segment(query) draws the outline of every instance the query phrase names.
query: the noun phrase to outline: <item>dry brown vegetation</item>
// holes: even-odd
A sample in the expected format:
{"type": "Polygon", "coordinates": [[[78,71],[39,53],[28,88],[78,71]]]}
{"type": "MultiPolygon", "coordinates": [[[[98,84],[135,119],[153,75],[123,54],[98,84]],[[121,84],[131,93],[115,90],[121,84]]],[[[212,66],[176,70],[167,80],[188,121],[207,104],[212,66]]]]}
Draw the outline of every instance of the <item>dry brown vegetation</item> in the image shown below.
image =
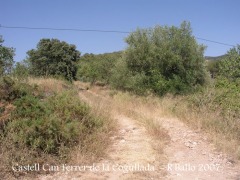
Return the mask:
{"type": "MultiPolygon", "coordinates": [[[[228,123],[219,123],[222,122],[226,122],[225,118],[222,115],[222,111],[220,107],[214,111],[207,106],[201,106],[200,108],[196,108],[189,100],[187,96],[175,97],[171,96],[167,96],[160,99],[162,106],[166,113],[170,114],[176,117],[185,123],[192,128],[200,131],[204,132],[215,145],[218,150],[222,151],[231,155],[235,160],[240,159],[240,152],[239,139],[238,135],[239,131],[229,130],[230,128],[234,127],[238,128],[240,123],[236,124],[237,121],[233,119],[228,123]],[[225,128],[225,131],[221,130],[225,128]]],[[[205,97],[208,98],[210,97],[205,97]]]]}
{"type": "Polygon", "coordinates": [[[52,78],[35,78],[37,77],[33,78],[29,77],[27,81],[29,82],[27,83],[34,85],[38,85],[41,89],[42,90],[45,92],[50,92],[48,93],[54,92],[58,93],[70,88],[71,88],[71,84],[69,82],[61,80],[59,80],[52,78]]]}
{"type": "MultiPolygon", "coordinates": [[[[195,94],[191,95],[179,96],[174,96],[169,94],[163,97],[159,97],[150,95],[145,97],[141,96],[134,95],[130,93],[112,90],[106,90],[106,88],[98,87],[92,87],[91,91],[100,93],[107,98],[107,94],[108,95],[112,96],[117,107],[124,113],[136,120],[144,124],[148,129],[149,133],[157,137],[164,137],[163,139],[167,137],[167,134],[161,126],[160,122],[156,121],[156,117],[168,117],[172,118],[176,117],[185,123],[192,128],[206,134],[209,138],[215,145],[218,150],[228,154],[232,156],[235,162],[240,158],[239,133],[238,129],[239,125],[239,121],[235,120],[237,119],[236,115],[232,116],[225,117],[223,113],[223,109],[214,102],[214,93],[214,89],[210,89],[204,93],[206,94],[200,96],[195,94]],[[198,108],[195,103],[197,97],[200,102],[207,101],[204,105],[204,103],[198,108]],[[213,111],[212,107],[216,108],[213,111]],[[101,91],[102,88],[105,91],[101,91]],[[218,123],[222,121],[223,123],[218,123]]],[[[89,83],[84,85],[87,87],[90,87],[89,83]]],[[[217,96],[221,97],[222,92],[217,96]]]]}
{"type": "Polygon", "coordinates": [[[93,94],[89,98],[95,97],[94,102],[99,102],[94,105],[98,107],[103,107],[105,111],[113,113],[116,111],[121,114],[123,114],[133,119],[144,126],[147,130],[150,135],[158,141],[157,147],[154,147],[162,154],[166,143],[168,142],[169,138],[166,130],[161,127],[161,122],[156,119],[156,118],[164,115],[163,109],[160,103],[157,98],[149,96],[147,97],[142,97],[125,92],[125,93],[118,91],[113,91],[106,87],[92,86],[88,83],[75,82],[77,87],[83,87],[83,89],[90,89],[89,93],[93,94]],[[106,99],[104,104],[102,98],[106,99]],[[103,102],[100,104],[98,103],[103,102]]]}
{"type": "MultiPolygon", "coordinates": [[[[30,87],[34,87],[34,92],[30,89],[25,92],[23,97],[18,97],[10,102],[17,106],[9,112],[9,108],[11,104],[4,107],[8,112],[9,121],[5,127],[0,128],[0,172],[0,178],[12,178],[20,177],[28,173],[15,173],[11,171],[11,166],[16,163],[24,165],[38,163],[42,164],[47,163],[52,164],[56,164],[65,162],[70,163],[74,163],[77,161],[83,163],[89,163],[105,156],[106,152],[105,151],[110,143],[109,134],[111,134],[114,130],[115,125],[105,109],[104,111],[99,105],[91,109],[86,103],[81,102],[77,94],[77,90],[73,85],[60,80],[48,78],[29,78],[29,80],[24,80],[24,83],[30,87]],[[60,139],[68,139],[67,142],[59,142],[66,144],[66,147],[54,147],[57,143],[54,146],[52,143],[59,134],[60,139]],[[51,134],[49,126],[53,127],[57,129],[53,136],[51,134]],[[60,122],[68,124],[59,127],[56,123],[60,122]],[[18,131],[21,131],[21,137],[26,139],[19,140],[19,136],[18,131]],[[46,144],[46,148],[53,147],[53,150],[42,149],[46,144]],[[39,92],[40,97],[35,97],[35,92],[39,92]],[[25,144],[26,141],[33,141],[29,144],[25,144]],[[47,127],[45,128],[41,128],[40,124],[47,127]],[[32,135],[33,139],[29,139],[29,135],[32,135]],[[45,139],[41,145],[41,138],[45,139]],[[37,125],[39,130],[35,132],[37,125]],[[26,104],[27,109],[23,109],[26,104]],[[45,110],[49,114],[44,114],[45,110]],[[34,137],[39,139],[34,140],[34,137]],[[67,144],[71,145],[68,148],[67,144]],[[27,132],[33,132],[30,134],[27,132]],[[51,140],[52,136],[54,140],[51,140]]],[[[21,87],[25,87],[22,82],[21,87]]],[[[15,80],[17,85],[19,82],[15,80]]],[[[29,174],[35,174],[35,172],[29,174]]]]}

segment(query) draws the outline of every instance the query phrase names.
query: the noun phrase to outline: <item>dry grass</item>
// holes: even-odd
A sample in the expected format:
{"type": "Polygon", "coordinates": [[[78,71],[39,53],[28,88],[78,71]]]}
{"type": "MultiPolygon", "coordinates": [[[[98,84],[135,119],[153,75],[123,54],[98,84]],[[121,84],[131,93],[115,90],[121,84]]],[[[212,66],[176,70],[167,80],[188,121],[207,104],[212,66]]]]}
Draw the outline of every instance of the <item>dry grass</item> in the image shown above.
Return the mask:
{"type": "Polygon", "coordinates": [[[164,118],[171,117],[176,117],[185,123],[192,128],[205,133],[214,144],[217,149],[230,155],[235,159],[240,159],[240,148],[239,133],[238,129],[239,125],[239,120],[233,119],[234,117],[230,117],[223,116],[222,111],[220,108],[211,109],[210,107],[216,107],[216,103],[212,102],[211,98],[213,98],[213,93],[210,89],[206,93],[206,97],[200,101],[206,101],[206,106],[202,104],[199,108],[195,106],[193,102],[190,99],[195,95],[185,96],[181,96],[175,97],[171,95],[167,95],[162,98],[152,96],[142,97],[130,94],[126,92],[110,91],[101,91],[101,87],[94,87],[90,90],[97,92],[106,98],[109,94],[113,97],[115,106],[117,107],[119,111],[124,113],[128,116],[131,117],[141,123],[144,124],[150,134],[154,137],[162,138],[167,140],[167,134],[161,126],[160,122],[155,118],[158,117],[164,118]]]}
{"type": "Polygon", "coordinates": [[[240,143],[238,134],[239,120],[231,119],[234,117],[224,117],[220,108],[211,109],[210,107],[216,107],[216,102],[214,105],[213,98],[214,92],[210,89],[206,90],[206,95],[197,97],[204,103],[199,106],[201,107],[196,107],[190,99],[196,95],[185,96],[181,96],[175,97],[171,95],[167,95],[162,98],[152,96],[142,97],[130,94],[126,92],[112,91],[104,89],[104,91],[102,87],[91,86],[91,92],[97,92],[97,94],[102,96],[106,98],[110,95],[113,100],[112,108],[114,105],[119,111],[136,120],[141,123],[147,127],[149,134],[153,135],[153,137],[165,137],[167,140],[167,134],[161,126],[160,122],[155,117],[176,117],[185,123],[189,126],[194,129],[200,130],[208,136],[210,140],[214,143],[217,149],[223,152],[227,153],[231,155],[236,159],[240,159],[240,143]]]}
{"type": "MultiPolygon", "coordinates": [[[[156,153],[157,157],[156,158],[159,163],[159,166],[164,166],[167,162],[167,158],[164,154],[164,150],[170,138],[166,130],[162,128],[161,123],[158,117],[162,114],[160,105],[156,98],[152,97],[147,97],[147,98],[135,96],[128,93],[124,93],[115,91],[112,91],[106,87],[91,86],[89,90],[80,92],[79,95],[84,94],[83,99],[93,106],[105,113],[111,117],[117,117],[121,115],[128,117],[136,121],[136,123],[146,128],[148,134],[154,139],[154,143],[151,144],[154,150],[158,152],[156,153]]],[[[83,83],[77,82],[76,85],[81,89],[85,89],[83,88],[89,85],[83,83]]],[[[116,120],[114,123],[116,128],[118,126],[116,120]]],[[[164,170],[161,170],[163,175],[166,173],[164,170]]]]}
{"type": "Polygon", "coordinates": [[[107,113],[113,114],[116,112],[123,114],[135,120],[139,123],[145,126],[149,134],[158,141],[158,145],[157,149],[162,153],[165,146],[166,142],[168,142],[169,138],[167,131],[161,127],[161,121],[157,120],[159,116],[163,117],[163,110],[160,103],[157,98],[149,96],[147,97],[142,97],[130,94],[126,92],[125,93],[117,91],[113,91],[106,87],[92,86],[91,87],[87,83],[76,82],[77,87],[90,87],[90,89],[89,93],[92,94],[87,98],[93,98],[94,105],[99,107],[103,106],[104,111],[107,111],[107,113]]]}
{"type": "Polygon", "coordinates": [[[59,80],[52,78],[28,78],[28,83],[32,85],[36,84],[37,85],[41,88],[44,92],[49,93],[53,92],[58,93],[70,88],[71,88],[71,83],[70,85],[67,81],[59,80]]]}
{"type": "Polygon", "coordinates": [[[75,147],[71,154],[71,159],[69,163],[76,164],[80,164],[78,163],[85,164],[91,164],[97,162],[101,159],[107,156],[107,150],[109,146],[112,142],[110,139],[111,135],[112,136],[116,129],[116,125],[114,120],[109,116],[109,111],[107,111],[107,109],[100,105],[100,106],[94,105],[96,106],[92,106],[91,114],[95,117],[100,118],[103,120],[104,124],[98,131],[93,134],[95,135],[90,136],[83,142],[84,146],[80,145],[75,147]]]}
{"type": "Polygon", "coordinates": [[[225,123],[226,118],[221,115],[221,109],[217,109],[214,111],[209,108],[209,106],[201,106],[201,108],[197,108],[190,102],[188,98],[183,96],[179,97],[166,96],[160,100],[165,113],[166,114],[173,115],[177,117],[177,118],[185,123],[192,128],[204,132],[215,145],[218,150],[226,153],[230,155],[235,159],[240,159],[240,143],[239,138],[237,135],[238,131],[231,131],[230,128],[235,127],[240,125],[236,124],[236,120],[228,121],[228,123],[225,123]]]}
{"type": "Polygon", "coordinates": [[[116,104],[118,104],[118,108],[124,113],[128,116],[131,117],[137,121],[145,126],[149,134],[153,137],[158,140],[161,145],[158,150],[162,152],[165,143],[168,142],[169,138],[168,134],[166,130],[162,128],[161,123],[158,119],[160,117],[166,117],[160,103],[157,99],[158,98],[150,96],[146,97],[141,97],[134,95],[132,95],[128,93],[119,92],[113,96],[114,99],[116,104]]]}

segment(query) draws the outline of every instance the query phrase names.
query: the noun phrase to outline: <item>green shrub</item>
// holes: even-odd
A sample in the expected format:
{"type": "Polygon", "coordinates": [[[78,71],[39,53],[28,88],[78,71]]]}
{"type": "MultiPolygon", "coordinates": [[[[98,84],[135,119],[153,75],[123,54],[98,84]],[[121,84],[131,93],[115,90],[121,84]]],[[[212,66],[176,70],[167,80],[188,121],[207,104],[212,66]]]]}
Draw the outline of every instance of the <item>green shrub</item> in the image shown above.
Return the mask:
{"type": "Polygon", "coordinates": [[[83,55],[79,61],[79,66],[77,74],[78,79],[84,81],[88,81],[92,83],[94,83],[97,81],[105,83],[109,83],[110,79],[112,75],[112,69],[113,69],[116,62],[122,56],[122,52],[114,52],[112,53],[108,53],[96,55],[92,54],[85,54],[84,57],[83,55]]]}
{"type": "Polygon", "coordinates": [[[30,86],[30,85],[26,83],[22,83],[15,80],[7,76],[5,76],[0,79],[0,100],[9,101],[13,101],[18,98],[20,98],[29,94],[34,94],[38,96],[41,96],[41,92],[39,91],[37,86],[30,86]]]}
{"type": "Polygon", "coordinates": [[[240,116],[240,105],[239,101],[240,97],[240,83],[238,82],[229,81],[227,78],[218,77],[215,81],[215,85],[211,87],[204,88],[200,91],[194,94],[188,96],[188,102],[190,107],[194,109],[194,110],[204,114],[204,110],[211,113],[215,113],[215,118],[210,121],[208,120],[203,124],[204,128],[212,130],[213,129],[218,133],[225,135],[227,138],[231,138],[240,141],[240,126],[239,122],[240,116]]]}
{"type": "Polygon", "coordinates": [[[90,113],[90,108],[85,104],[81,102],[77,96],[76,92],[70,91],[67,91],[53,96],[43,101],[39,98],[29,95],[23,97],[15,101],[16,108],[12,114],[12,120],[9,122],[4,130],[4,137],[10,141],[15,145],[11,148],[26,147],[39,153],[44,152],[44,153],[67,157],[68,149],[76,145],[81,141],[83,141],[90,135],[103,126],[103,121],[101,118],[95,117],[90,113]],[[65,155],[60,153],[65,152],[65,155]]]}
{"type": "Polygon", "coordinates": [[[50,112],[48,109],[48,104],[44,102],[41,102],[40,99],[32,95],[28,95],[20,98],[15,101],[14,104],[16,107],[15,111],[13,113],[14,118],[30,118],[32,119],[41,117],[46,116],[48,116],[50,112]]]}
{"type": "Polygon", "coordinates": [[[218,75],[222,76],[228,79],[233,81],[240,78],[240,45],[238,45],[235,47],[230,49],[227,54],[225,58],[218,63],[218,75]]]}

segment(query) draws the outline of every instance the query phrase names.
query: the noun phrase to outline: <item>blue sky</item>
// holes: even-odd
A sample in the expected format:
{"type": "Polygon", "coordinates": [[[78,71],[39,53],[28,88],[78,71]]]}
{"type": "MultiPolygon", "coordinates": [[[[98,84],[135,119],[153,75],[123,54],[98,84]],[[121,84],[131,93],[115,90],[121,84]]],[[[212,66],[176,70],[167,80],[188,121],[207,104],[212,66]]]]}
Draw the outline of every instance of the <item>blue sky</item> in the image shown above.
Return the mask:
{"type": "MultiPolygon", "coordinates": [[[[93,29],[107,30],[134,31],[137,27],[144,28],[153,27],[156,25],[172,25],[179,26],[183,20],[191,21],[194,36],[235,45],[240,43],[240,20],[239,22],[240,14],[240,0],[67,0],[21,0],[0,0],[1,7],[0,16],[0,25],[5,26],[47,27],[58,28],[93,29]]],[[[10,29],[0,28],[0,33],[5,41],[3,45],[16,48],[16,53],[15,60],[18,61],[25,59],[27,50],[34,49],[41,38],[56,38],[71,44],[75,44],[81,53],[101,53],[117,51],[125,49],[128,45],[123,41],[127,34],[87,32],[58,31],[40,30],[10,29]]],[[[198,40],[198,42],[208,46],[205,55],[216,56],[226,53],[231,47],[221,45],[198,40]]]]}

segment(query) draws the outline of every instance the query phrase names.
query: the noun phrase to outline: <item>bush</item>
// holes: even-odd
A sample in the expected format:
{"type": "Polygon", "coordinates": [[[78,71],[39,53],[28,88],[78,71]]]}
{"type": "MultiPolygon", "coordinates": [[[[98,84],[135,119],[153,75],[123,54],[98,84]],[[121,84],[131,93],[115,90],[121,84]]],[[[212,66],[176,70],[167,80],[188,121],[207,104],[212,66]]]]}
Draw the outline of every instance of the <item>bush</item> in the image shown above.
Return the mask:
{"type": "Polygon", "coordinates": [[[1,159],[0,170],[2,170],[1,164],[3,164],[8,167],[2,167],[8,170],[12,165],[12,163],[25,164],[32,164],[37,162],[41,162],[45,163],[51,161],[51,163],[62,162],[66,162],[69,158],[70,152],[74,147],[79,146],[81,150],[87,147],[90,139],[98,139],[95,137],[99,132],[103,132],[104,124],[103,118],[94,116],[91,112],[91,109],[84,103],[80,101],[77,92],[70,90],[56,94],[44,99],[28,94],[19,98],[14,101],[15,108],[12,113],[9,121],[0,132],[0,150],[3,154],[0,158],[1,159]]]}
{"type": "Polygon", "coordinates": [[[33,87],[25,83],[23,83],[16,81],[13,79],[7,76],[3,76],[5,77],[0,78],[0,100],[7,101],[12,101],[18,98],[20,98],[28,94],[35,94],[41,96],[41,94],[42,93],[38,92],[37,86],[33,86],[33,87]]]}
{"type": "Polygon", "coordinates": [[[15,104],[16,108],[13,113],[12,120],[8,125],[5,130],[6,136],[11,137],[12,141],[17,144],[24,144],[29,148],[35,150],[57,155],[60,153],[60,148],[65,147],[70,147],[75,145],[81,140],[85,139],[87,135],[93,133],[95,128],[98,128],[102,126],[102,122],[96,118],[93,118],[90,114],[90,108],[81,102],[79,100],[73,92],[65,92],[54,96],[45,101],[41,101],[40,99],[33,96],[28,95],[16,100],[15,104]]]}
{"type": "Polygon", "coordinates": [[[38,118],[46,116],[50,115],[49,114],[49,108],[47,103],[43,102],[40,101],[40,99],[32,95],[27,95],[18,99],[13,103],[16,107],[15,111],[13,113],[14,118],[28,118],[33,119],[37,117],[38,118]]]}
{"type": "Polygon", "coordinates": [[[17,62],[13,70],[13,73],[12,73],[14,77],[20,80],[26,80],[29,75],[29,70],[28,63],[25,59],[25,61],[19,62],[17,62]]]}
{"type": "Polygon", "coordinates": [[[218,75],[222,76],[228,79],[233,81],[240,78],[240,45],[238,45],[235,47],[230,49],[227,54],[225,58],[219,62],[218,66],[219,72],[218,70],[218,75]]]}
{"type": "Polygon", "coordinates": [[[79,66],[77,75],[79,80],[88,81],[92,83],[94,83],[98,81],[101,82],[106,83],[108,84],[112,75],[112,69],[113,69],[116,62],[122,56],[122,52],[115,52],[111,53],[108,53],[96,55],[90,54],[85,54],[84,57],[83,55],[79,61],[79,66]]]}

